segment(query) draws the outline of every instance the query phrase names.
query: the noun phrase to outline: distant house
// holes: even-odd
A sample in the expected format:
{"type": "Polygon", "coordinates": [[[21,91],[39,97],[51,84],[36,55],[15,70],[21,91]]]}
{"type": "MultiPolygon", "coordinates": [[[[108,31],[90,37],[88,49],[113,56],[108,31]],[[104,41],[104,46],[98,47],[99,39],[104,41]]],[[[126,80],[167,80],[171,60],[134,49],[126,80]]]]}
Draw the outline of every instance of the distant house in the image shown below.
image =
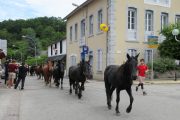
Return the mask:
{"type": "Polygon", "coordinates": [[[66,39],[63,39],[59,41],[50,45],[49,47],[48,45],[48,59],[52,59],[50,60],[55,61],[61,60],[65,62],[66,64],[66,39]]]}
{"type": "Polygon", "coordinates": [[[0,51],[1,49],[0,54],[0,65],[1,63],[1,58],[4,58],[4,53],[6,57],[7,53],[7,40],[4,40],[0,39],[0,51]]]}

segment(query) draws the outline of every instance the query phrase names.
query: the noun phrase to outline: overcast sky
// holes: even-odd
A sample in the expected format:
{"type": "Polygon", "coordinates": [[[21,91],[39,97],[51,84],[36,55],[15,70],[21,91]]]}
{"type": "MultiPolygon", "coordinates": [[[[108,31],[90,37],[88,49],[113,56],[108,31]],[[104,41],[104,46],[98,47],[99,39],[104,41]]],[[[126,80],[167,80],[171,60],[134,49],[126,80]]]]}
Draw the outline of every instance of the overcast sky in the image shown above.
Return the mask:
{"type": "Polygon", "coordinates": [[[63,18],[64,17],[74,9],[75,9],[75,6],[72,5],[72,3],[75,3],[79,5],[86,1],[87,0],[0,0],[0,21],[11,19],[15,20],[16,19],[25,19],[39,17],[47,16],[49,17],[53,16],[55,17],[59,17],[63,18]]]}

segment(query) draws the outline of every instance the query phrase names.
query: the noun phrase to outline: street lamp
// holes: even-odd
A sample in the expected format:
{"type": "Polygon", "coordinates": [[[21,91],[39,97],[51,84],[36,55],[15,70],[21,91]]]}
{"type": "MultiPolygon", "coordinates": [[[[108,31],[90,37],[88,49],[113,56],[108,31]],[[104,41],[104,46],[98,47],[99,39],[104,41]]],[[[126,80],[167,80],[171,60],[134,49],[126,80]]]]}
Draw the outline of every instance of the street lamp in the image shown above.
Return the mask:
{"type": "Polygon", "coordinates": [[[178,42],[180,42],[180,40],[177,39],[177,37],[179,34],[180,33],[178,29],[173,29],[172,33],[173,35],[174,37],[175,35],[175,40],[178,42]]]}
{"type": "Polygon", "coordinates": [[[24,36],[23,34],[22,38],[25,38],[33,41],[34,45],[35,54],[34,52],[35,56],[36,65],[37,67],[37,62],[36,55],[37,57],[36,52],[37,52],[36,43],[34,39],[28,36],[24,36]]]}

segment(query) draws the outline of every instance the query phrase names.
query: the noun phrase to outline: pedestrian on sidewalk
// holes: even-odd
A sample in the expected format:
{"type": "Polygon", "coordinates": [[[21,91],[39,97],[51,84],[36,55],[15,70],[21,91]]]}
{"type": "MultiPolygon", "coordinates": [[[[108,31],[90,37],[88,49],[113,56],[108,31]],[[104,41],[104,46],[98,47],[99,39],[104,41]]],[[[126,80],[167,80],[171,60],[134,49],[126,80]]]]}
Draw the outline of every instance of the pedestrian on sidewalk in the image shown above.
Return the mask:
{"type": "MultiPolygon", "coordinates": [[[[0,62],[0,81],[1,79],[1,77],[3,73],[3,70],[0,62]]],[[[0,82],[1,84],[1,81],[0,82]]]]}
{"type": "Polygon", "coordinates": [[[137,67],[138,74],[137,72],[138,76],[138,79],[139,83],[136,87],[136,91],[138,91],[138,88],[140,85],[143,93],[143,95],[147,95],[147,94],[144,89],[144,82],[146,75],[146,74],[148,71],[148,66],[144,63],[144,59],[142,59],[141,58],[140,63],[137,67]]]}
{"type": "Polygon", "coordinates": [[[18,68],[17,64],[16,66],[16,61],[14,60],[13,59],[11,63],[9,63],[8,68],[8,72],[9,76],[8,77],[9,79],[7,83],[8,88],[11,88],[13,86],[14,80],[16,76],[16,71],[18,68]]]}
{"type": "Polygon", "coordinates": [[[18,77],[18,81],[17,79],[14,89],[16,89],[18,86],[21,80],[21,90],[25,89],[24,88],[25,79],[27,74],[28,69],[25,65],[25,63],[22,63],[22,66],[19,67],[18,77]]]}

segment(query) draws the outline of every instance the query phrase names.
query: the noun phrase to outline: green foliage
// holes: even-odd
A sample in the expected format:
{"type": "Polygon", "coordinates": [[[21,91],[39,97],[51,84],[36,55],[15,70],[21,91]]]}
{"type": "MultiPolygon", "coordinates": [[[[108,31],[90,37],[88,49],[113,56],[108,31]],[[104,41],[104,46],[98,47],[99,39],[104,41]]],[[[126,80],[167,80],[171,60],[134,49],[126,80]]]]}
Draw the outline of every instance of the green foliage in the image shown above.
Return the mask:
{"type": "MultiPolygon", "coordinates": [[[[177,67],[175,63],[175,60],[174,59],[166,58],[161,58],[154,60],[153,65],[153,67],[154,71],[162,73],[173,70],[177,69],[177,67]]],[[[151,69],[152,63],[151,62],[147,64],[149,68],[150,69],[151,69]]]]}
{"type": "MultiPolygon", "coordinates": [[[[5,39],[7,40],[9,52],[8,56],[9,58],[12,57],[13,53],[14,49],[12,46],[15,45],[19,47],[18,52],[22,51],[24,55],[24,58],[27,58],[27,56],[33,56],[34,58],[34,46],[33,41],[32,41],[22,38],[22,35],[29,36],[35,40],[36,42],[37,47],[37,51],[46,50],[48,46],[56,41],[61,40],[59,39],[65,38],[66,32],[66,22],[61,19],[62,18],[50,17],[39,17],[32,19],[24,20],[18,19],[20,20],[8,20],[0,22],[0,39],[5,39]],[[20,48],[24,47],[23,48],[23,49],[20,48]],[[26,41],[26,45],[25,43],[26,41]]],[[[19,53],[18,56],[19,58],[19,53]]]]}
{"type": "MultiPolygon", "coordinates": [[[[167,27],[164,28],[161,33],[162,34],[166,37],[166,40],[161,43],[158,49],[161,56],[164,57],[168,57],[174,59],[180,60],[180,52],[179,54],[180,48],[180,42],[175,41],[175,37],[172,35],[172,31],[175,27],[176,28],[180,30],[180,23],[178,24],[172,24],[167,27]]],[[[178,39],[180,39],[180,35],[179,34],[178,39]]]]}
{"type": "Polygon", "coordinates": [[[37,58],[32,57],[28,57],[26,61],[25,62],[29,65],[36,65],[36,60],[38,65],[45,63],[45,61],[46,61],[48,57],[46,56],[41,56],[37,58]]]}

